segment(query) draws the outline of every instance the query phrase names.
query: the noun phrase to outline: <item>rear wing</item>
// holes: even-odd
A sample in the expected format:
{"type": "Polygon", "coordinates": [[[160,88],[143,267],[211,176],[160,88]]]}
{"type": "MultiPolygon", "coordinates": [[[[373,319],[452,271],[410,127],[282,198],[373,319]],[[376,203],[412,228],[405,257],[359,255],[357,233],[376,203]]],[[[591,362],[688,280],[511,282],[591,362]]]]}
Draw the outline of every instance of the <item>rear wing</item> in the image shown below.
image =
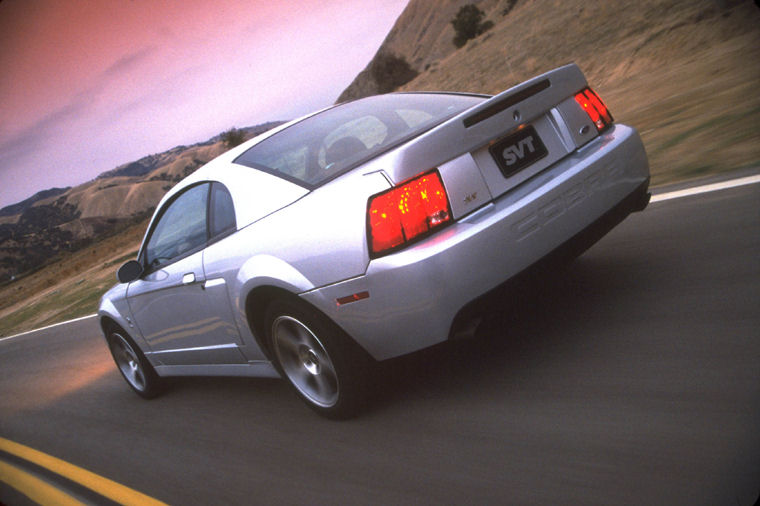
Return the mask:
{"type": "Polygon", "coordinates": [[[404,181],[426,169],[440,165],[466,152],[472,152],[486,145],[501,133],[506,133],[548,114],[558,116],[554,119],[557,128],[562,130],[568,152],[590,140],[591,136],[584,137],[568,128],[567,124],[593,124],[573,100],[574,95],[587,87],[587,81],[577,64],[569,64],[533,78],[494,96],[472,108],[450,119],[418,137],[398,153],[398,157],[389,175],[395,182],[404,181]]]}

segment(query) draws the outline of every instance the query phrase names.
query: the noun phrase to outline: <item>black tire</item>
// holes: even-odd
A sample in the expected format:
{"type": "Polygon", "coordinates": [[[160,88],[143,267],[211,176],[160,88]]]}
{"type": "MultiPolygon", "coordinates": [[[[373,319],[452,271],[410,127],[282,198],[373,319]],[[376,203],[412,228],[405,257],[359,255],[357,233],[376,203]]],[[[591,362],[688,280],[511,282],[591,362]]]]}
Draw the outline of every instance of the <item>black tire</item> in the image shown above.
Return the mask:
{"type": "Polygon", "coordinates": [[[129,335],[120,328],[115,327],[108,330],[106,338],[113,358],[119,371],[132,390],[140,396],[146,399],[154,398],[162,392],[162,384],[161,380],[138,346],[134,342],[129,335]]]}
{"type": "Polygon", "coordinates": [[[368,392],[367,380],[373,361],[346,333],[320,312],[302,303],[288,299],[278,299],[271,303],[267,309],[265,319],[269,349],[275,366],[283,378],[287,380],[302,400],[313,410],[323,416],[333,419],[345,419],[355,416],[365,406],[368,392]]]}

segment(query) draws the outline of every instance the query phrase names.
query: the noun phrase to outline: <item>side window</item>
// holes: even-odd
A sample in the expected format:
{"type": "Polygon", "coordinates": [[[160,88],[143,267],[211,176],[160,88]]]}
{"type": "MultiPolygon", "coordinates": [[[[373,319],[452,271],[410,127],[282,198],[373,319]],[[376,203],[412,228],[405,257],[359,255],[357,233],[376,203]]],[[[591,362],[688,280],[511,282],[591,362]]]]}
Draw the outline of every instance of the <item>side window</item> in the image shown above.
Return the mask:
{"type": "Polygon", "coordinates": [[[145,255],[146,265],[153,267],[163,265],[188,252],[205,244],[207,239],[207,211],[209,184],[205,183],[191,188],[169,203],[156,224],[145,248],[145,255]]]}
{"type": "Polygon", "coordinates": [[[225,186],[219,183],[213,183],[211,192],[210,219],[210,233],[212,238],[236,229],[236,221],[233,201],[231,196],[225,186]]]}

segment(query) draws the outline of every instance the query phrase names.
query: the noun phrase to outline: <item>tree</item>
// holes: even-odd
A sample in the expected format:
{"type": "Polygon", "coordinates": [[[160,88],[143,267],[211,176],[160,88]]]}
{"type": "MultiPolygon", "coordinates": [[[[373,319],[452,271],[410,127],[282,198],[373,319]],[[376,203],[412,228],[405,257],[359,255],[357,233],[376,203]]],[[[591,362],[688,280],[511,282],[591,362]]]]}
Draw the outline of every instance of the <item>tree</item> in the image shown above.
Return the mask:
{"type": "Polygon", "coordinates": [[[225,144],[229,148],[235,147],[245,141],[245,132],[234,127],[226,131],[221,134],[221,139],[225,144]]]}
{"type": "Polygon", "coordinates": [[[467,41],[485,32],[494,25],[491,21],[481,22],[486,14],[474,4],[468,4],[461,7],[456,16],[451,22],[456,33],[453,42],[456,47],[460,48],[464,46],[467,41]]]}
{"type": "Polygon", "coordinates": [[[379,53],[373,60],[370,66],[370,73],[372,77],[377,84],[379,93],[387,93],[396,89],[400,86],[414,79],[419,74],[408,63],[404,58],[388,53],[379,53]]]}

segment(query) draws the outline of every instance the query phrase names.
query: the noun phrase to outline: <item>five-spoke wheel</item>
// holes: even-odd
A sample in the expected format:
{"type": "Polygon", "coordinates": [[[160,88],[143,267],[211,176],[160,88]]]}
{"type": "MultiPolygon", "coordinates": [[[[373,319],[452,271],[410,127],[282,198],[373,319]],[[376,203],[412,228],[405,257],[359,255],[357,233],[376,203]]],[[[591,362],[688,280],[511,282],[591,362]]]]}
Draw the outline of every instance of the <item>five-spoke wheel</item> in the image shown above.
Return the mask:
{"type": "Polygon", "coordinates": [[[334,364],[321,342],[304,323],[290,316],[278,316],[272,324],[272,339],[277,359],[288,378],[299,392],[321,407],[332,407],[339,398],[340,386],[334,364]]]}
{"type": "Polygon", "coordinates": [[[346,418],[355,415],[363,404],[366,396],[366,380],[371,361],[366,353],[357,346],[343,331],[322,314],[310,307],[287,299],[273,301],[267,312],[267,324],[269,344],[275,364],[282,376],[288,380],[302,399],[313,409],[323,415],[332,418],[346,418]]]}
{"type": "Polygon", "coordinates": [[[142,397],[147,398],[155,397],[159,392],[159,378],[153,368],[139,349],[120,329],[114,329],[108,333],[108,342],[111,353],[120,372],[131,388],[142,397]]]}

